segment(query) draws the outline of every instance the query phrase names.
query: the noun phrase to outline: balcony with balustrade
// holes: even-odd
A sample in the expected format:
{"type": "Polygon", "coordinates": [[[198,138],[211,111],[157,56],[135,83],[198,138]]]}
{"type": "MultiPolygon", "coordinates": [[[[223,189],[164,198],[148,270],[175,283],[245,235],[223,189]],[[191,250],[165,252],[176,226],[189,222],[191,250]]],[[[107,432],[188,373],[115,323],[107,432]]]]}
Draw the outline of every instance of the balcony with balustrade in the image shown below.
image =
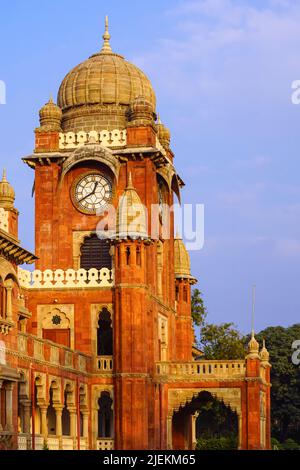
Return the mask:
{"type": "MultiPolygon", "coordinates": [[[[55,436],[48,436],[46,441],[42,435],[35,435],[34,444],[35,450],[42,450],[47,448],[49,450],[78,450],[78,441],[69,436],[64,436],[60,439],[59,437],[55,436]]],[[[18,434],[18,450],[27,450],[32,449],[32,439],[31,435],[23,434],[18,434]]],[[[80,440],[80,450],[88,450],[88,442],[87,438],[81,437],[80,440]]]]}
{"type": "Polygon", "coordinates": [[[20,268],[18,270],[18,277],[21,288],[33,290],[37,289],[41,290],[46,289],[60,289],[101,288],[114,287],[114,271],[107,268],[98,269],[94,268],[87,270],[82,268],[77,270],[71,269],[64,270],[60,269],[54,270],[48,269],[43,271],[39,270],[30,271],[20,268]]]}
{"type": "Polygon", "coordinates": [[[195,381],[203,379],[242,379],[245,377],[246,369],[246,365],[244,360],[198,360],[200,361],[180,362],[161,362],[156,364],[156,374],[157,378],[170,376],[174,380],[186,379],[195,381]]]}
{"type": "Polygon", "coordinates": [[[42,339],[30,334],[19,332],[18,335],[18,351],[25,362],[27,357],[29,361],[35,360],[37,363],[40,362],[48,364],[49,366],[53,365],[60,368],[68,369],[71,371],[79,371],[85,373],[89,372],[91,369],[91,357],[78,351],[74,351],[64,346],[51,342],[52,341],[42,339]]]}

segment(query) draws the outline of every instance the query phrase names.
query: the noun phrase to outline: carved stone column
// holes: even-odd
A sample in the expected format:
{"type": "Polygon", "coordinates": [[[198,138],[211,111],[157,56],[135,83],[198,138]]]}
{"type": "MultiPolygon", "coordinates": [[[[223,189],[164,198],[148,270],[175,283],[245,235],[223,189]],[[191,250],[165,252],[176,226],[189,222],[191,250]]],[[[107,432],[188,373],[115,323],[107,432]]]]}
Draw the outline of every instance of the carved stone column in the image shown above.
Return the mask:
{"type": "Polygon", "coordinates": [[[12,320],[12,299],[13,281],[10,279],[5,282],[6,294],[6,319],[11,322],[12,320]]]}
{"type": "Polygon", "coordinates": [[[168,416],[167,419],[167,448],[168,450],[172,450],[173,447],[172,442],[172,416],[168,416]]]}
{"type": "Polygon", "coordinates": [[[192,449],[193,451],[196,447],[197,442],[196,427],[197,423],[197,419],[199,415],[199,413],[197,410],[192,416],[192,449]]]}
{"type": "Polygon", "coordinates": [[[83,436],[84,438],[88,438],[88,428],[89,412],[87,411],[82,411],[83,419],[83,436]]]}
{"type": "Polygon", "coordinates": [[[69,409],[70,417],[70,435],[73,439],[73,449],[76,449],[76,434],[77,436],[76,427],[76,408],[67,408],[69,409]]]}
{"type": "Polygon", "coordinates": [[[47,441],[48,434],[47,417],[47,412],[48,406],[46,405],[40,405],[41,417],[41,433],[44,438],[45,441],[47,441]]]}
{"type": "Polygon", "coordinates": [[[24,411],[24,433],[26,434],[27,446],[27,450],[30,450],[31,448],[31,444],[30,423],[31,413],[30,415],[31,409],[31,401],[29,400],[22,400],[22,403],[24,411]]]}
{"type": "Polygon", "coordinates": [[[59,448],[61,451],[63,447],[62,438],[62,414],[63,406],[61,405],[57,405],[53,408],[55,408],[56,416],[56,435],[59,439],[59,448]]]}
{"type": "Polygon", "coordinates": [[[11,431],[13,431],[13,398],[12,394],[13,390],[13,384],[14,383],[10,382],[5,384],[6,404],[6,430],[11,431]]]}
{"type": "Polygon", "coordinates": [[[238,416],[238,449],[240,450],[242,447],[242,413],[239,413],[238,416]]]}

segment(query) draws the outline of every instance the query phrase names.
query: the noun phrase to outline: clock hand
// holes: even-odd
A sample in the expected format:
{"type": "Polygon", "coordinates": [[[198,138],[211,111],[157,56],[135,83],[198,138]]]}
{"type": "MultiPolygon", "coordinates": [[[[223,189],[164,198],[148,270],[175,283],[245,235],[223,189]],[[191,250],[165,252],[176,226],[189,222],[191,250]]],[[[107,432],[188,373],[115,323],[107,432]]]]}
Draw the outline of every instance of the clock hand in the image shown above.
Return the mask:
{"type": "Polygon", "coordinates": [[[91,194],[90,195],[96,194],[95,193],[97,188],[99,184],[99,182],[96,182],[93,190],[91,194]]]}
{"type": "Polygon", "coordinates": [[[96,182],[94,188],[92,192],[88,194],[78,201],[79,204],[81,202],[90,196],[94,195],[97,187],[99,184],[99,182],[96,182]]]}

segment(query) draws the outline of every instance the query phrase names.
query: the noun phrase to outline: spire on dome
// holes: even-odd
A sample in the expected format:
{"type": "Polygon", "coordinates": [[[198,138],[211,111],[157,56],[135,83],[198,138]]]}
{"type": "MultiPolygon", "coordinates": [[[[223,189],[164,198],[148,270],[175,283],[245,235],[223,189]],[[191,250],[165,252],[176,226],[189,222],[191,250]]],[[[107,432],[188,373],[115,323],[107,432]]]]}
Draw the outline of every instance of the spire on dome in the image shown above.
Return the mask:
{"type": "Polygon", "coordinates": [[[6,170],[4,167],[3,172],[2,180],[0,182],[0,207],[3,208],[8,209],[12,209],[14,206],[15,197],[15,193],[13,188],[8,181],[6,175],[6,170]]]}
{"type": "Polygon", "coordinates": [[[128,180],[126,189],[134,189],[133,183],[132,180],[132,174],[133,173],[129,172],[128,180]]]}
{"type": "Polygon", "coordinates": [[[6,168],[4,168],[3,171],[2,182],[7,182],[6,173],[6,168]]]}
{"type": "Polygon", "coordinates": [[[109,33],[109,27],[108,16],[106,16],[105,19],[105,33],[103,34],[103,38],[104,42],[102,48],[100,52],[102,54],[111,54],[112,52],[111,46],[110,43],[110,39],[111,37],[109,33]]]}

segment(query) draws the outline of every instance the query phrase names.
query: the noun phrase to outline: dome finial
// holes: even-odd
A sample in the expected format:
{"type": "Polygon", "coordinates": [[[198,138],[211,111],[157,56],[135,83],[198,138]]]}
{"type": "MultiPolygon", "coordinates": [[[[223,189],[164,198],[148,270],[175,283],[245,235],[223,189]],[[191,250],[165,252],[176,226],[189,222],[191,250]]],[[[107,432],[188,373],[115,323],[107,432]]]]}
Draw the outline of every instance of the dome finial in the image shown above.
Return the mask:
{"type": "Polygon", "coordinates": [[[106,16],[105,19],[105,33],[103,34],[103,38],[104,42],[101,50],[101,54],[107,54],[105,53],[111,54],[112,52],[112,50],[110,44],[110,39],[111,37],[109,33],[109,27],[108,16],[106,16]]]}
{"type": "Polygon", "coordinates": [[[7,182],[6,173],[6,168],[4,168],[3,171],[2,182],[7,182]]]}
{"type": "Polygon", "coordinates": [[[4,167],[3,172],[2,180],[0,182],[0,207],[3,208],[11,210],[14,206],[15,197],[15,193],[13,188],[9,183],[7,180],[6,174],[6,170],[4,167]]]}
{"type": "Polygon", "coordinates": [[[129,172],[128,180],[126,189],[134,189],[133,183],[132,180],[132,174],[133,173],[129,172]]]}

